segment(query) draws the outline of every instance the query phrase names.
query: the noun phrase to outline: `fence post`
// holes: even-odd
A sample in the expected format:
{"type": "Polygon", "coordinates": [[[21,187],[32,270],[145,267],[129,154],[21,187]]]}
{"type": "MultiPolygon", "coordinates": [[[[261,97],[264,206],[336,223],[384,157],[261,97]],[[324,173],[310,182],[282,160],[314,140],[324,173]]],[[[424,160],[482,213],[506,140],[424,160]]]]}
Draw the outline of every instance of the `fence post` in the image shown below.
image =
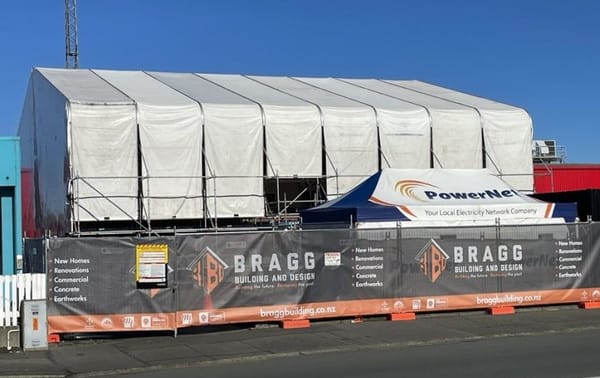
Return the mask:
{"type": "Polygon", "coordinates": [[[42,299],[46,298],[44,285],[45,283],[45,275],[40,273],[37,273],[32,275],[32,298],[30,299],[42,299]]]}
{"type": "Polygon", "coordinates": [[[17,324],[18,308],[14,308],[18,306],[17,298],[18,298],[17,280],[17,276],[11,275],[9,278],[11,293],[9,300],[10,301],[9,306],[10,306],[9,311],[10,317],[9,326],[16,326],[17,324]]]}
{"type": "Polygon", "coordinates": [[[5,284],[6,279],[7,278],[1,275],[0,276],[0,326],[6,326],[5,321],[6,312],[5,309],[6,308],[5,303],[6,298],[5,291],[5,287],[7,287],[6,282],[5,284]]]}

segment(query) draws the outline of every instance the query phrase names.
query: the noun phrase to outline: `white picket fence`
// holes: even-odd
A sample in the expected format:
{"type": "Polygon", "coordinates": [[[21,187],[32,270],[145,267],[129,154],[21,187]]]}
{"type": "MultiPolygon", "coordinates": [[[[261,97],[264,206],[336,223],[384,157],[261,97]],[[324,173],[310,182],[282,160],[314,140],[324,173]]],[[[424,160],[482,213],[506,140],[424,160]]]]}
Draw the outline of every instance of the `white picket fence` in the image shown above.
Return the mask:
{"type": "Polygon", "coordinates": [[[46,299],[46,274],[17,274],[15,275],[0,275],[0,326],[17,326],[20,313],[20,305],[23,300],[34,299],[46,299]]]}

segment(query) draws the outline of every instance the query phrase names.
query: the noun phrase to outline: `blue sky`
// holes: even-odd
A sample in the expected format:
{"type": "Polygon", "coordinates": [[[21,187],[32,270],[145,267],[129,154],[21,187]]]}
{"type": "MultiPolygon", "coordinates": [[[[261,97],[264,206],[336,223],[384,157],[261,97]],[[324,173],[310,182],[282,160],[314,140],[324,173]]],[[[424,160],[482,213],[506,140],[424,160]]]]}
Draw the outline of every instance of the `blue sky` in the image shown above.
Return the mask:
{"type": "MultiPolygon", "coordinates": [[[[369,0],[214,0],[78,0],[77,5],[80,68],[159,70],[163,71],[271,75],[348,77],[420,80],[525,108],[533,119],[535,139],[553,139],[566,148],[568,163],[600,163],[596,139],[600,123],[600,1],[588,0],[369,0]]],[[[15,136],[31,67],[65,67],[64,0],[3,1],[0,13],[0,45],[3,53],[0,62],[0,136],[15,136]]]]}

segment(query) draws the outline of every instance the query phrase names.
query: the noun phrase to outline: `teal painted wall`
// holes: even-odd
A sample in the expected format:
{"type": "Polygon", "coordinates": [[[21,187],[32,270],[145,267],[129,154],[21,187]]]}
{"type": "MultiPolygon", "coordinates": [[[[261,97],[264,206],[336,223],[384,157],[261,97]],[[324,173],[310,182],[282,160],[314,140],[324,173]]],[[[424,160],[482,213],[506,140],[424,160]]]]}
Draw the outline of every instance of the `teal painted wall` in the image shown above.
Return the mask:
{"type": "Polygon", "coordinates": [[[0,137],[0,234],[1,238],[0,242],[1,268],[0,273],[4,275],[13,274],[18,272],[17,265],[17,259],[20,259],[22,254],[21,229],[21,200],[20,157],[19,138],[13,137],[0,137]]]}

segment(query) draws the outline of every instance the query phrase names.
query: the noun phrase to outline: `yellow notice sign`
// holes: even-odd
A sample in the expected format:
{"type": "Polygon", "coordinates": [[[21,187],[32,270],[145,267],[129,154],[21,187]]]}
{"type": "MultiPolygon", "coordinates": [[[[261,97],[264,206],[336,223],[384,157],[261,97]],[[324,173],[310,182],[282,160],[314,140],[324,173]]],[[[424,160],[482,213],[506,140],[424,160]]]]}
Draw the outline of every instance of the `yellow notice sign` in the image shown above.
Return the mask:
{"type": "Polygon", "coordinates": [[[141,244],[136,246],[136,274],[135,274],[137,285],[145,288],[152,287],[167,287],[168,244],[141,244]]]}

